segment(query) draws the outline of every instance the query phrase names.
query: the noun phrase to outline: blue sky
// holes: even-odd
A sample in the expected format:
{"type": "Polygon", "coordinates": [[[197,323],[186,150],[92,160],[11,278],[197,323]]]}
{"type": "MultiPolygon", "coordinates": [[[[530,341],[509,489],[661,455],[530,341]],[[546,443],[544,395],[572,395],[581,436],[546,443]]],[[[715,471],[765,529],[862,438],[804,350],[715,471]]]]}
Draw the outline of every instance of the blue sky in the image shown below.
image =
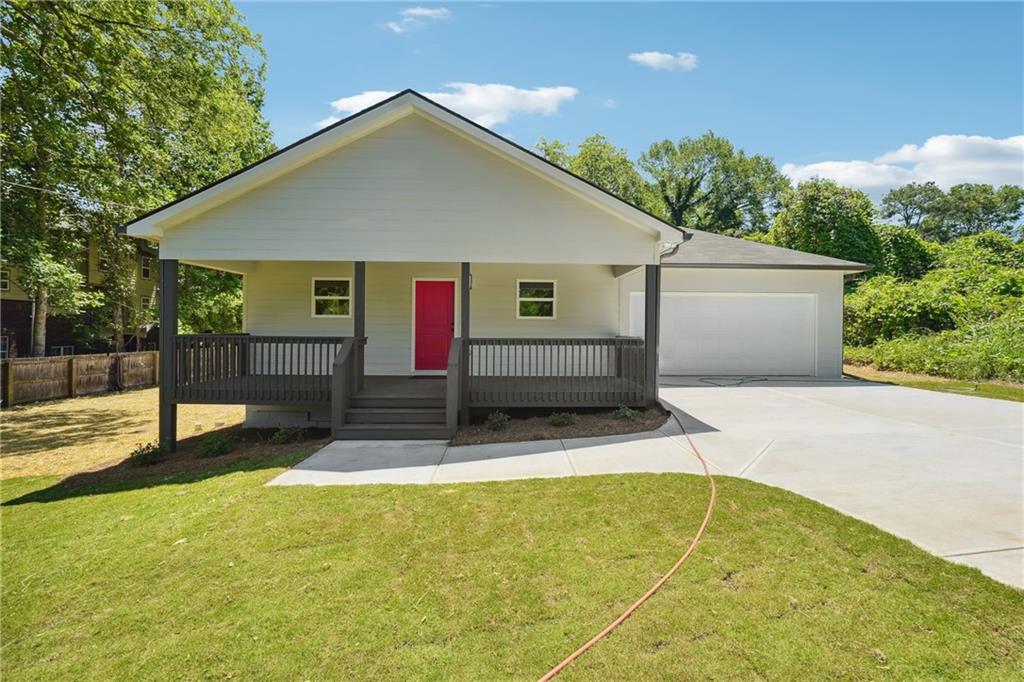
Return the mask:
{"type": "Polygon", "coordinates": [[[875,193],[908,180],[1024,182],[1024,5],[1017,3],[795,4],[441,3],[237,3],[251,28],[262,34],[269,64],[266,111],[279,146],[315,131],[318,124],[345,115],[388,93],[408,87],[441,95],[442,102],[528,147],[542,136],[574,143],[593,133],[602,133],[635,157],[655,140],[697,135],[709,128],[750,152],[770,154],[795,180],[822,174],[875,193]]]}

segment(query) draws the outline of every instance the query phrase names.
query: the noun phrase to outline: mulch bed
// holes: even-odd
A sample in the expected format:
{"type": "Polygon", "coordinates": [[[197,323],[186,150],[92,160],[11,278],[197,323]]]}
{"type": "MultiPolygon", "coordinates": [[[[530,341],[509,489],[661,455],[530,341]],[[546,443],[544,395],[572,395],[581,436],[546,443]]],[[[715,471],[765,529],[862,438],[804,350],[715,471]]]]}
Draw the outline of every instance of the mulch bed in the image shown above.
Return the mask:
{"type": "Polygon", "coordinates": [[[451,445],[465,445],[603,436],[633,433],[654,430],[664,425],[668,418],[668,413],[659,406],[638,410],[635,420],[615,419],[611,411],[584,413],[577,413],[577,420],[573,425],[555,426],[550,423],[548,416],[513,417],[505,429],[493,432],[482,423],[461,427],[451,445]]]}

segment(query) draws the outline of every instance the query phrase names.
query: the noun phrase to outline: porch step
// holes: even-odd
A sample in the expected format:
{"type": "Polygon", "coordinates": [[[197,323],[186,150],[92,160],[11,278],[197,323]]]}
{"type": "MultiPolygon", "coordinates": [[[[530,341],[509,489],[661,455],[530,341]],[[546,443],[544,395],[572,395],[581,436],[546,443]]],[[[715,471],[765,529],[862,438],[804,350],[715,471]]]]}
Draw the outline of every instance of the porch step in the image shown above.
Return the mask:
{"type": "Polygon", "coordinates": [[[334,430],[334,438],[342,440],[447,440],[450,436],[445,425],[425,424],[400,424],[389,423],[385,424],[346,424],[334,430]]]}
{"type": "Polygon", "coordinates": [[[410,408],[445,408],[445,397],[378,396],[358,395],[351,397],[350,408],[383,408],[387,409],[410,408]]]}
{"type": "Polygon", "coordinates": [[[359,407],[348,409],[346,413],[346,423],[353,424],[428,424],[443,425],[446,419],[445,408],[427,407],[359,407]]]}

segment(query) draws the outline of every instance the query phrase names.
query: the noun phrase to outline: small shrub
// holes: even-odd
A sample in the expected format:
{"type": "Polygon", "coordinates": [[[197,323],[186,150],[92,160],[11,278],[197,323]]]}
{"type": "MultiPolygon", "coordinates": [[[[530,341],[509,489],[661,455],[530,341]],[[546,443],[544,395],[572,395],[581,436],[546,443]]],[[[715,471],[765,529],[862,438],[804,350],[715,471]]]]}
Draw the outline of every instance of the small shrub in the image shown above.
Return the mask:
{"type": "Polygon", "coordinates": [[[550,423],[555,426],[566,426],[574,424],[577,419],[577,415],[572,412],[560,412],[556,413],[552,413],[549,418],[550,423]]]}
{"type": "Polygon", "coordinates": [[[296,427],[279,427],[270,438],[270,442],[276,445],[280,445],[297,442],[306,439],[308,434],[307,429],[296,427]]]}
{"type": "Polygon", "coordinates": [[[147,466],[155,464],[168,459],[168,453],[156,442],[142,444],[136,447],[129,455],[128,461],[137,466],[147,466]]]}
{"type": "Polygon", "coordinates": [[[510,416],[500,411],[496,411],[489,414],[486,420],[485,424],[488,429],[492,431],[499,431],[503,430],[507,427],[511,420],[510,416]]]}
{"type": "Polygon", "coordinates": [[[638,414],[637,410],[631,408],[625,405],[620,405],[612,414],[613,418],[626,421],[633,421],[637,418],[638,414]]]}
{"type": "Polygon", "coordinates": [[[218,457],[227,454],[233,450],[235,445],[234,439],[230,435],[219,433],[211,433],[203,438],[199,443],[197,455],[201,458],[209,458],[218,457]]]}

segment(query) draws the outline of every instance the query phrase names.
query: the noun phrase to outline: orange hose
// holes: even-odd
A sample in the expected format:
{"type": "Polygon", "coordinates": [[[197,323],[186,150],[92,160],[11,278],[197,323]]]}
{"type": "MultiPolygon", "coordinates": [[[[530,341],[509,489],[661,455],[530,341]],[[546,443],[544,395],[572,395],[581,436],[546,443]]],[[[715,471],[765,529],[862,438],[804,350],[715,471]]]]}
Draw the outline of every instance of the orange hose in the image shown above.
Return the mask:
{"type": "Polygon", "coordinates": [[[627,619],[642,605],[662,587],[692,554],[695,550],[710,520],[716,501],[716,486],[707,464],[689,435],[684,428],[683,432],[693,452],[701,463],[708,481],[710,491],[708,505],[703,519],[695,535],[684,553],[674,565],[642,596],[606,627],[540,678],[538,682],[546,682],[552,679],[572,663],[576,659],[613,631],[627,619]]]}

